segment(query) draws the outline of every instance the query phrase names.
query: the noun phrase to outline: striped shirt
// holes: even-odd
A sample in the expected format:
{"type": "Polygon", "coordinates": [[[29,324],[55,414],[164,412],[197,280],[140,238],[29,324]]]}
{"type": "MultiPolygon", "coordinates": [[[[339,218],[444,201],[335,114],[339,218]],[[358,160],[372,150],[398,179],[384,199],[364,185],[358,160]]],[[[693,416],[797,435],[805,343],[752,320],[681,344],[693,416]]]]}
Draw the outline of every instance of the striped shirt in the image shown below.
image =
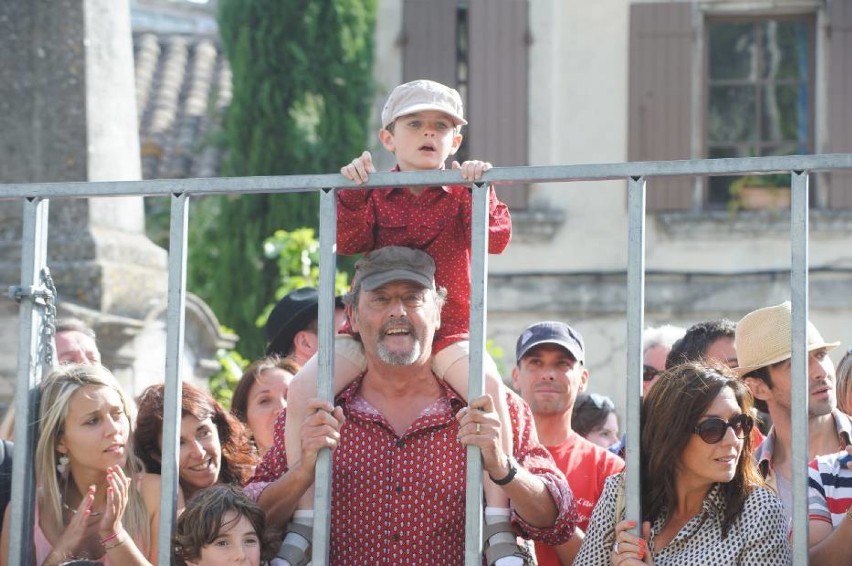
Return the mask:
{"type": "Polygon", "coordinates": [[[809,464],[809,519],[814,520],[820,520],[830,523],[834,529],[843,521],[846,512],[852,504],[852,471],[841,465],[840,460],[848,454],[845,450],[835,454],[815,457],[809,464]]]}

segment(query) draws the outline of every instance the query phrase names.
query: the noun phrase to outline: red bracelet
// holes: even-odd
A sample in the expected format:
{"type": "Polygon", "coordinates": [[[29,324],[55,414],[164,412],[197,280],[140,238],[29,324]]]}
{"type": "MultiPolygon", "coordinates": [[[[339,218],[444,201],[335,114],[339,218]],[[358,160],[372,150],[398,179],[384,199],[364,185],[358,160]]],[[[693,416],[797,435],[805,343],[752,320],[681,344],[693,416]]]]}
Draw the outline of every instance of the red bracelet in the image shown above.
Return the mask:
{"type": "Polygon", "coordinates": [[[118,538],[119,534],[115,532],[114,531],[111,535],[101,540],[100,543],[103,547],[106,543],[116,538],[118,538]]]}

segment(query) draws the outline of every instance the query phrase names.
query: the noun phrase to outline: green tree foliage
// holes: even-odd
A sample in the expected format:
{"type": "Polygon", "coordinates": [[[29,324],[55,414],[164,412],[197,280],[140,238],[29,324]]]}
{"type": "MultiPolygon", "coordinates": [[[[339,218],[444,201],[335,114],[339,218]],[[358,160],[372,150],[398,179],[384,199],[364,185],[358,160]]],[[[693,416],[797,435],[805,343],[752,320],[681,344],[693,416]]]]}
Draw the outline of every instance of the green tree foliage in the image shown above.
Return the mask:
{"type": "MultiPolygon", "coordinates": [[[[233,97],[224,119],[228,153],[223,175],[242,176],[331,173],[365,149],[372,88],[373,36],[377,0],[220,0],[218,18],[223,44],[233,73],[233,97]]],[[[258,315],[272,299],[277,288],[276,265],[262,255],[264,240],[276,230],[318,226],[318,196],[312,193],[207,197],[194,204],[190,220],[190,245],[188,287],[209,303],[221,320],[241,335],[240,350],[248,359],[259,356],[265,347],[262,331],[255,324],[258,315]]]]}
{"type": "MultiPolygon", "coordinates": [[[[259,329],[264,327],[269,314],[278,300],[293,290],[306,286],[319,287],[319,243],[312,228],[301,228],[290,232],[279,229],[263,243],[263,254],[276,268],[275,282],[277,286],[268,303],[263,306],[261,313],[254,322],[255,327],[259,329]]],[[[210,380],[211,393],[226,408],[230,407],[232,392],[240,378],[243,371],[250,362],[235,351],[222,350],[216,353],[221,368],[210,380]]],[[[345,272],[337,271],[335,275],[335,294],[339,295],[348,291],[349,287],[348,278],[345,272]]]]}
{"type": "MultiPolygon", "coordinates": [[[[267,304],[255,322],[258,327],[264,327],[269,314],[279,300],[292,291],[304,287],[319,287],[319,243],[312,228],[302,228],[292,231],[278,230],[264,242],[264,253],[267,258],[275,260],[278,268],[278,287],[275,292],[273,300],[267,304]]],[[[338,270],[335,274],[335,295],[341,295],[349,291],[349,286],[347,274],[338,270]]]]}

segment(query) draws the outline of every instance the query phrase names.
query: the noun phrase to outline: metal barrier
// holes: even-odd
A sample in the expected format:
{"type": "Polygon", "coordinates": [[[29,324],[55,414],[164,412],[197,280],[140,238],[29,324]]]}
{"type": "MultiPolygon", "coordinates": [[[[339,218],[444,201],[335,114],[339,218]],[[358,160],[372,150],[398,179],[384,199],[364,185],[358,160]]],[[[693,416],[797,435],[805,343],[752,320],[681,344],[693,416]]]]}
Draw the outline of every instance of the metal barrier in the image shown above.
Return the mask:
{"type": "MultiPolygon", "coordinates": [[[[24,219],[20,289],[38,289],[46,257],[48,198],[169,195],[171,199],[166,380],[163,438],[172,440],[163,443],[162,494],[157,563],[170,564],[178,475],[177,462],[185,299],[187,224],[190,195],[233,193],[276,193],[320,191],[320,241],[321,255],[319,319],[319,367],[318,396],[332,401],[334,290],[336,222],[335,188],[356,188],[338,175],[296,176],[103,182],[0,184],[0,200],[16,199],[23,202],[24,219]]],[[[625,383],[628,431],[639,430],[642,361],[641,336],[644,323],[644,251],[646,178],[790,172],[792,177],[792,204],[791,208],[793,337],[792,374],[807,375],[806,326],[808,303],[808,176],[809,172],[852,168],[852,154],[823,155],[605,164],[496,168],[486,173],[482,182],[473,186],[471,322],[471,375],[481,376],[469,384],[469,398],[482,395],[487,263],[488,184],[506,182],[534,183],[626,179],[628,188],[628,256],[627,379],[625,383]]],[[[35,293],[21,295],[19,355],[15,405],[21,409],[17,415],[9,564],[23,564],[31,561],[34,490],[33,452],[37,386],[39,379],[39,332],[44,314],[35,293]]],[[[807,565],[807,380],[793,380],[792,399],[794,564],[807,565]]],[[[482,463],[477,448],[469,447],[467,454],[467,487],[465,565],[480,566],[482,558],[482,463]]],[[[313,564],[328,564],[331,496],[331,462],[329,450],[324,450],[317,464],[313,564]]],[[[430,171],[411,173],[376,173],[363,188],[465,184],[459,171],[430,171]]],[[[639,434],[627,436],[627,516],[640,523],[639,434]]]]}

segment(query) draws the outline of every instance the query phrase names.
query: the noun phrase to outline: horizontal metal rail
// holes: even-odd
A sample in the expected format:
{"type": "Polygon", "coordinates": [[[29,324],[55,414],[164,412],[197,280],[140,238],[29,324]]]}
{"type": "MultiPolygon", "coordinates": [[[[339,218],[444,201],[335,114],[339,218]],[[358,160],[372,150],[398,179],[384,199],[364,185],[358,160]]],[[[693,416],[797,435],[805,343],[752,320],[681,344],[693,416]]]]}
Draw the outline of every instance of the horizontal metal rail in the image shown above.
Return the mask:
{"type": "MultiPolygon", "coordinates": [[[[182,193],[195,195],[294,192],[303,192],[332,187],[339,188],[373,188],[393,186],[422,186],[444,184],[466,184],[458,170],[371,174],[369,183],[357,185],[338,174],[188,179],[164,179],[136,181],[10,184],[0,184],[0,199],[23,197],[55,198],[59,197],[160,196],[182,193]]],[[[817,155],[622,163],[548,166],[497,167],[483,175],[482,181],[494,184],[518,182],[532,183],[627,179],[633,177],[706,176],[804,171],[814,172],[835,169],[852,168],[852,154],[827,154],[817,155]]]]}

